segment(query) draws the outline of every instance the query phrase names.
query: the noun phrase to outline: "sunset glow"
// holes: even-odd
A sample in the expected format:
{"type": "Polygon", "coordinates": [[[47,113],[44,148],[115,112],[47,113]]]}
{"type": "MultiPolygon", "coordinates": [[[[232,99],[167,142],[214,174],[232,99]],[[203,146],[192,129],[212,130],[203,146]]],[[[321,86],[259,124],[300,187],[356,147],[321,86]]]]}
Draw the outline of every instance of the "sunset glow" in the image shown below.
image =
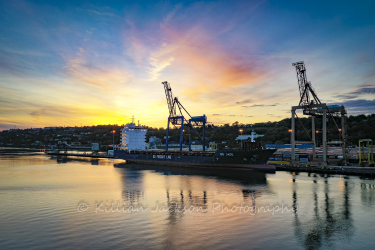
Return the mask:
{"type": "Polygon", "coordinates": [[[299,104],[299,95],[297,81],[293,62],[304,60],[307,70],[307,77],[323,102],[346,105],[349,115],[375,113],[375,47],[375,19],[372,11],[374,3],[343,1],[338,5],[336,1],[304,3],[292,1],[209,1],[191,2],[121,1],[117,2],[97,1],[93,4],[77,1],[1,1],[0,36],[0,129],[58,126],[85,126],[105,124],[125,124],[131,121],[132,116],[142,124],[154,127],[166,127],[168,112],[162,81],[170,82],[174,94],[191,114],[196,116],[206,114],[209,122],[220,124],[236,122],[249,123],[276,121],[290,116],[290,106],[299,104]]]}

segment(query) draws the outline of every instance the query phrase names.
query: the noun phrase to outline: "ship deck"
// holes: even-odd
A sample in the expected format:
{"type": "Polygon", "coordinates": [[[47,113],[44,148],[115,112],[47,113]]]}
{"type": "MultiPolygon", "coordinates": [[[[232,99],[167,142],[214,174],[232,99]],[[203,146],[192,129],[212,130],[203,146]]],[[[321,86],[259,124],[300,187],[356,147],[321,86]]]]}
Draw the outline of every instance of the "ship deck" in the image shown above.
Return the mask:
{"type": "Polygon", "coordinates": [[[147,150],[145,151],[129,151],[128,154],[150,155],[158,154],[159,155],[172,155],[191,156],[212,156],[216,153],[213,151],[174,151],[156,150],[147,150]]]}

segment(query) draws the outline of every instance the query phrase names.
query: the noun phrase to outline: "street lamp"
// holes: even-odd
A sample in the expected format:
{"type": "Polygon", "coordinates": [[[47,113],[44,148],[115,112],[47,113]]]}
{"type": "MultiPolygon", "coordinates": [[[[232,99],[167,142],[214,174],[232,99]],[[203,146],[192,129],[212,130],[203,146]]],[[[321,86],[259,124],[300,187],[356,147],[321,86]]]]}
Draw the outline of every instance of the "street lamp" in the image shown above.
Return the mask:
{"type": "MultiPolygon", "coordinates": [[[[242,143],[243,145],[242,140],[242,136],[240,140],[241,140],[241,150],[243,147],[242,143]]],[[[239,132],[241,133],[241,137],[242,135],[243,129],[239,129],[239,132]]]]}
{"type": "Polygon", "coordinates": [[[114,138],[115,130],[112,131],[113,137],[113,142],[112,147],[114,151],[114,138]]]}
{"type": "MultiPolygon", "coordinates": [[[[293,135],[292,131],[293,133],[293,129],[288,129],[288,131],[290,134],[290,140],[291,146],[293,143],[293,139],[294,141],[293,135]]],[[[292,146],[291,147],[292,149],[292,146]]]]}
{"type": "MultiPolygon", "coordinates": [[[[316,139],[317,147],[319,147],[318,138],[318,136],[316,136],[316,139]]],[[[316,130],[316,134],[319,134],[319,130],[316,130]]]]}

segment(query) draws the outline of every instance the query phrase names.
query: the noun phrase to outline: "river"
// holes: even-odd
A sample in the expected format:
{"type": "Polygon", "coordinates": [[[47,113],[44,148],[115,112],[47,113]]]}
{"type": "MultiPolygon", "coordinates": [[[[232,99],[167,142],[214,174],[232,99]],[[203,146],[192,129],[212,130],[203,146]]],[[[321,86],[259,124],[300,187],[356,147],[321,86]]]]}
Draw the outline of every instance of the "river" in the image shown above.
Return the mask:
{"type": "Polygon", "coordinates": [[[0,249],[13,249],[17,248],[38,249],[74,248],[87,249],[119,248],[124,249],[258,249],[372,249],[375,242],[373,228],[375,224],[375,181],[355,176],[325,175],[303,173],[277,172],[273,174],[244,171],[222,171],[181,169],[131,164],[121,164],[122,161],[111,159],[69,158],[56,158],[42,154],[0,155],[0,249]]]}

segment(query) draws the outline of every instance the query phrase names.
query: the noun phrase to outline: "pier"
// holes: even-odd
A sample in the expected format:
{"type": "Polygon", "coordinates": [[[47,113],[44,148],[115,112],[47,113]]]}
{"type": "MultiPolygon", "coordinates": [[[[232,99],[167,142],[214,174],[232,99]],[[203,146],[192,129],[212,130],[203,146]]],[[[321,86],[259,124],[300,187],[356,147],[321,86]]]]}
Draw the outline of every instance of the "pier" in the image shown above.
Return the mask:
{"type": "Polygon", "coordinates": [[[49,155],[66,156],[84,157],[101,158],[114,158],[113,156],[106,154],[98,154],[88,153],[90,154],[84,153],[70,153],[52,152],[48,152],[45,154],[49,155]]]}
{"type": "Polygon", "coordinates": [[[276,165],[276,171],[300,172],[316,173],[323,174],[329,174],[352,175],[357,175],[362,176],[375,177],[375,168],[373,167],[369,167],[347,166],[332,166],[328,165],[322,166],[311,166],[291,165],[287,165],[279,164],[281,165],[276,165]]]}

